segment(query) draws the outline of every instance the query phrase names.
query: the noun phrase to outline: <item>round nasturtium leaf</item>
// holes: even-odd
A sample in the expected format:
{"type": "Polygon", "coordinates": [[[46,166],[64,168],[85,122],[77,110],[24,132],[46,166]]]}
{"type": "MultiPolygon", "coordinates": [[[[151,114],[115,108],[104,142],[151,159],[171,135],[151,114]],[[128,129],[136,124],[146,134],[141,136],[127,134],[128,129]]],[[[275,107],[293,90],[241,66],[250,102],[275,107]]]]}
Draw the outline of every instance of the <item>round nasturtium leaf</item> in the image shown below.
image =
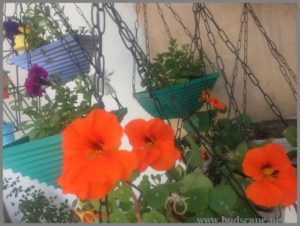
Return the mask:
{"type": "Polygon", "coordinates": [[[238,198],[234,191],[231,187],[230,185],[226,185],[222,184],[223,185],[218,185],[213,189],[209,192],[209,207],[215,211],[220,214],[224,214],[227,213],[234,208],[237,202],[238,198]]]}
{"type": "Polygon", "coordinates": [[[110,223],[129,223],[129,221],[121,211],[114,211],[116,212],[112,212],[109,216],[109,219],[110,223]]]}
{"type": "Polygon", "coordinates": [[[208,199],[208,191],[203,189],[193,189],[195,190],[188,191],[184,196],[188,198],[186,201],[188,209],[188,212],[196,213],[200,212],[204,210],[208,207],[209,200],[208,199]]]}
{"type": "Polygon", "coordinates": [[[126,184],[122,184],[122,185],[112,192],[111,195],[114,198],[116,198],[122,202],[128,202],[130,200],[131,196],[131,191],[128,185],[126,184]]]}
{"type": "Polygon", "coordinates": [[[203,174],[199,172],[193,172],[195,173],[191,173],[184,177],[181,181],[182,186],[181,187],[181,192],[185,194],[186,193],[190,191],[192,191],[196,189],[211,190],[209,189],[213,188],[213,185],[211,181],[208,177],[203,174]]]}
{"type": "Polygon", "coordinates": [[[165,217],[160,213],[154,210],[150,211],[152,212],[144,213],[143,216],[143,222],[148,223],[167,223],[167,221],[165,217]]]}
{"type": "Polygon", "coordinates": [[[169,195],[169,193],[167,189],[165,187],[161,186],[158,186],[153,189],[149,190],[148,192],[144,194],[144,199],[150,207],[154,208],[155,209],[160,210],[164,208],[164,206],[165,202],[169,195]]]}

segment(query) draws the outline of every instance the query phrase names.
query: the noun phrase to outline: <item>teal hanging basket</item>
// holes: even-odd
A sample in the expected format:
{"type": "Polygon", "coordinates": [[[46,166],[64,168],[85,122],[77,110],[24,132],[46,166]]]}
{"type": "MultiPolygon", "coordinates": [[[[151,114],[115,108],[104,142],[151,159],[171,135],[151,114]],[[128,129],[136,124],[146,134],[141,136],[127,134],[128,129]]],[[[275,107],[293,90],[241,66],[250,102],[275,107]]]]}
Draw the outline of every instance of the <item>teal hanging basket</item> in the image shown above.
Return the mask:
{"type": "MultiPolygon", "coordinates": [[[[62,134],[51,136],[39,140],[29,141],[28,137],[24,137],[11,143],[3,147],[3,169],[10,169],[14,172],[19,172],[24,176],[28,176],[29,178],[38,180],[41,183],[45,183],[50,186],[58,187],[56,182],[57,178],[61,175],[62,167],[62,158],[63,154],[62,147],[62,134]]],[[[127,108],[123,108],[118,110],[113,111],[121,122],[127,112],[127,108]]]]}
{"type": "Polygon", "coordinates": [[[37,179],[41,183],[45,183],[52,186],[57,187],[56,180],[60,176],[62,167],[62,152],[61,145],[62,139],[61,135],[56,135],[38,140],[27,142],[14,146],[4,147],[3,152],[3,169],[10,169],[14,172],[20,172],[23,176],[27,176],[32,179],[37,179]]]}
{"type": "Polygon", "coordinates": [[[172,88],[167,87],[163,89],[154,91],[153,94],[159,101],[163,110],[163,115],[160,114],[160,107],[158,111],[155,104],[154,98],[150,96],[148,91],[145,91],[134,94],[134,97],[139,103],[151,116],[156,117],[161,117],[167,119],[177,118],[181,117],[186,114],[189,114],[199,109],[202,104],[199,100],[202,91],[206,88],[212,89],[215,83],[219,76],[219,73],[212,73],[199,78],[195,79],[183,84],[177,84],[171,87],[172,88]]]}

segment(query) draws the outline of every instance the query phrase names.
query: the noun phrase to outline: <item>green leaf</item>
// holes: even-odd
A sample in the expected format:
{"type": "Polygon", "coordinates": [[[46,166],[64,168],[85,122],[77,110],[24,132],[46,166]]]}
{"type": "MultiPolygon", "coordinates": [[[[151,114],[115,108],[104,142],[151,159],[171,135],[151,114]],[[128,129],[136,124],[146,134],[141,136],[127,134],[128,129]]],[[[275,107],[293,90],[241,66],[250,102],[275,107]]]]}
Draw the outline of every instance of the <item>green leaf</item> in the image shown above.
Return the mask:
{"type": "Polygon", "coordinates": [[[210,179],[203,174],[199,172],[193,172],[184,177],[181,181],[182,186],[181,187],[180,189],[182,193],[186,194],[188,192],[192,191],[196,189],[200,189],[207,190],[207,191],[213,188],[213,185],[210,179]]]}
{"type": "Polygon", "coordinates": [[[297,128],[294,126],[290,126],[286,128],[283,132],[283,136],[287,138],[288,142],[294,147],[298,146],[297,145],[297,128]]]}
{"type": "Polygon", "coordinates": [[[208,191],[205,189],[195,189],[188,191],[185,195],[185,197],[188,197],[187,203],[188,205],[188,211],[193,213],[197,213],[204,210],[208,207],[209,200],[208,199],[208,191]]]}
{"type": "Polygon", "coordinates": [[[184,170],[182,166],[179,165],[175,167],[167,171],[166,170],[166,175],[169,179],[173,180],[178,181],[182,178],[183,172],[184,170]]]}
{"type": "Polygon", "coordinates": [[[140,173],[136,171],[134,171],[131,176],[130,181],[133,181],[137,179],[140,175],[140,173]]]}
{"type": "Polygon", "coordinates": [[[220,214],[224,214],[227,213],[234,208],[237,202],[238,198],[234,191],[233,190],[230,185],[226,185],[223,184],[219,185],[218,185],[213,189],[209,192],[209,207],[215,211],[220,214]]]}
{"type": "Polygon", "coordinates": [[[242,163],[245,155],[248,151],[249,149],[246,142],[242,142],[242,143],[238,145],[234,151],[230,153],[231,155],[231,157],[238,169],[242,169],[242,163]]]}
{"type": "Polygon", "coordinates": [[[122,211],[115,210],[115,211],[111,213],[109,217],[110,223],[129,223],[128,219],[125,217],[124,213],[120,212],[122,211]]]}
{"type": "Polygon", "coordinates": [[[207,209],[198,212],[194,215],[190,217],[187,218],[187,222],[190,223],[219,223],[218,215],[212,210],[209,208],[205,208],[207,209]]]}
{"type": "Polygon", "coordinates": [[[160,213],[154,210],[150,211],[152,212],[144,213],[143,216],[143,222],[148,223],[167,223],[167,221],[165,217],[160,213]]]}
{"type": "Polygon", "coordinates": [[[119,206],[121,210],[125,212],[129,212],[133,210],[133,205],[134,205],[131,201],[129,202],[120,202],[119,206]]]}
{"type": "Polygon", "coordinates": [[[146,201],[148,205],[154,209],[159,210],[163,210],[165,202],[169,195],[169,193],[166,187],[160,185],[144,193],[144,201],[146,201]]]}
{"type": "Polygon", "coordinates": [[[139,185],[139,189],[144,193],[148,192],[149,189],[150,191],[151,185],[151,184],[149,180],[149,177],[146,175],[144,175],[139,185]]]}
{"type": "Polygon", "coordinates": [[[116,198],[122,202],[128,202],[130,200],[131,196],[131,190],[129,186],[127,184],[123,183],[122,185],[112,192],[111,191],[111,196],[114,198],[116,198]]]}
{"type": "Polygon", "coordinates": [[[187,163],[187,164],[194,168],[198,167],[202,167],[203,162],[201,156],[199,152],[199,148],[197,144],[193,141],[193,139],[190,135],[186,135],[185,138],[189,144],[191,148],[189,152],[188,151],[186,155],[187,163]]]}
{"type": "Polygon", "coordinates": [[[98,200],[90,200],[90,202],[96,210],[98,210],[100,205],[100,201],[98,200]]]}

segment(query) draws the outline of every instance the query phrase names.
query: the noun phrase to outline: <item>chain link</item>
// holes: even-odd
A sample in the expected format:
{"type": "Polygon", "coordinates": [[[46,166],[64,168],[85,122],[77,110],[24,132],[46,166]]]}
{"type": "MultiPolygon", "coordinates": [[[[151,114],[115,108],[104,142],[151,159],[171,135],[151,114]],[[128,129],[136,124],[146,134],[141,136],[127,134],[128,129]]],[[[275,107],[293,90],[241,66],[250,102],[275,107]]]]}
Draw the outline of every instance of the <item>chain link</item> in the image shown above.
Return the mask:
{"type": "Polygon", "coordinates": [[[156,3],[156,8],[157,6],[158,13],[160,16],[162,20],[166,31],[169,38],[170,39],[172,39],[172,35],[171,34],[170,29],[166,21],[162,10],[159,4],[160,3],[156,3]]]}
{"type": "MultiPolygon", "coordinates": [[[[216,45],[215,39],[208,22],[208,17],[206,13],[204,13],[204,6],[201,4],[197,4],[197,10],[198,12],[201,16],[204,21],[205,26],[207,33],[208,39],[214,50],[214,52],[216,56],[216,61],[218,70],[221,74],[225,83],[225,88],[228,96],[231,100],[233,109],[234,109],[237,119],[240,114],[240,112],[235,99],[233,95],[232,97],[233,92],[232,91],[232,86],[229,82],[225,71],[225,66],[223,61],[217,50],[216,45]]],[[[222,32],[224,38],[225,37],[227,37],[225,33],[225,35],[224,37],[224,32],[222,32]]]]}
{"type": "MultiPolygon", "coordinates": [[[[247,5],[245,4],[243,4],[242,15],[241,13],[240,23],[240,27],[238,39],[236,46],[238,56],[240,54],[240,50],[242,45],[242,38],[243,32],[246,26],[248,26],[248,25],[246,20],[248,11],[247,10],[247,5]]],[[[237,56],[235,59],[233,70],[232,83],[231,81],[232,87],[232,94],[230,98],[229,97],[228,112],[227,116],[230,117],[231,113],[232,101],[232,97],[234,97],[235,85],[237,74],[238,68],[238,64],[239,62],[237,56]]],[[[245,55],[245,48],[244,50],[244,57],[245,55]]],[[[244,93],[244,90],[243,91],[244,93]]]]}
{"type": "Polygon", "coordinates": [[[102,98],[104,95],[104,85],[105,63],[105,59],[103,53],[102,45],[103,41],[103,35],[105,31],[105,14],[103,6],[103,3],[92,3],[91,16],[92,25],[92,29],[93,43],[96,49],[94,53],[95,70],[94,77],[94,84],[96,84],[96,90],[99,94],[99,90],[102,90],[101,91],[100,97],[102,98]],[[101,89],[100,89],[99,84],[100,78],[101,80],[101,89]]]}
{"type": "MultiPolygon", "coordinates": [[[[281,112],[269,96],[263,89],[260,85],[260,84],[257,78],[253,73],[249,66],[245,63],[237,53],[236,49],[232,43],[228,38],[226,34],[220,27],[213,17],[212,15],[206,6],[205,3],[201,3],[201,7],[203,8],[203,16],[205,13],[205,17],[209,18],[210,20],[214,25],[217,30],[219,35],[230,51],[235,54],[235,55],[239,60],[243,68],[251,82],[257,87],[262,94],[267,103],[272,111],[281,121],[286,127],[288,125],[282,116],[281,112]]],[[[225,82],[225,85],[227,92],[232,89],[230,84],[225,82]]],[[[239,111],[238,110],[237,106],[234,100],[233,103],[233,107],[235,111],[239,111]]],[[[224,68],[220,67],[221,70],[223,71],[224,68]]],[[[229,92],[228,95],[230,95],[229,92]]]]}
{"type": "MultiPolygon", "coordinates": [[[[165,3],[167,8],[170,10],[176,20],[183,29],[186,35],[190,38],[192,43],[191,48],[192,51],[192,46],[194,42],[201,42],[201,40],[195,40],[195,38],[190,30],[186,27],[182,21],[181,17],[175,11],[170,3],[165,3]]],[[[213,63],[208,57],[204,49],[202,49],[202,53],[205,60],[206,60],[210,67],[212,71],[217,71],[217,69],[215,65],[213,63]]],[[[193,7],[194,16],[195,14],[196,9],[194,9],[194,4],[193,7]]],[[[193,53],[191,53],[191,56],[193,56],[193,53]]]]}
{"type": "Polygon", "coordinates": [[[144,30],[145,34],[146,50],[146,55],[149,60],[150,60],[151,56],[150,58],[150,52],[149,35],[149,26],[148,21],[147,8],[147,4],[145,3],[143,3],[144,20],[144,30]]]}
{"type": "MultiPolygon", "coordinates": [[[[245,21],[244,30],[244,60],[245,64],[248,64],[248,7],[247,3],[245,7],[246,7],[247,13],[244,14],[244,23],[245,21]]],[[[244,115],[246,113],[247,105],[247,75],[246,71],[243,71],[243,111],[244,115]]]]}
{"type": "Polygon", "coordinates": [[[83,19],[89,28],[91,32],[93,28],[92,27],[92,26],[88,20],[85,16],[83,12],[79,6],[75,3],[74,2],[74,7],[75,5],[76,9],[79,14],[83,19]]]}
{"type": "MultiPolygon", "coordinates": [[[[135,3],[136,20],[135,23],[135,40],[137,44],[138,42],[138,37],[139,25],[140,27],[139,22],[140,6],[140,3],[135,3]]],[[[137,64],[134,58],[133,60],[133,69],[132,84],[133,94],[137,93],[136,92],[135,86],[136,80],[137,66],[137,64]]]]}
{"type": "Polygon", "coordinates": [[[284,77],[290,88],[296,101],[297,101],[297,93],[294,86],[291,81],[291,77],[293,79],[296,84],[297,82],[297,78],[295,74],[291,68],[290,68],[285,59],[279,52],[274,42],[271,40],[266,31],[262,25],[255,12],[251,4],[247,3],[248,8],[249,12],[262,35],[264,36],[267,42],[269,48],[272,54],[276,60],[278,62],[280,71],[284,77]]]}

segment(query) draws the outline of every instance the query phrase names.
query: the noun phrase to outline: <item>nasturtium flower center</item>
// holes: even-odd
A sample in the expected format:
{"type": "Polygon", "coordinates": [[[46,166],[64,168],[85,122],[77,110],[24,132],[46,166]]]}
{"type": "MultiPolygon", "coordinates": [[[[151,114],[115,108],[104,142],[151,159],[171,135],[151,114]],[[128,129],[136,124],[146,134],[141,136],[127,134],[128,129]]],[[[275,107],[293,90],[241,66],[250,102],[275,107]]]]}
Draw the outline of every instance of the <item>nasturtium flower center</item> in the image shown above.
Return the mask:
{"type": "Polygon", "coordinates": [[[102,155],[103,151],[103,145],[100,143],[96,143],[98,144],[93,144],[93,147],[88,154],[88,159],[90,160],[94,160],[98,158],[98,157],[102,155]]]}
{"type": "Polygon", "coordinates": [[[267,177],[273,177],[271,178],[275,177],[278,172],[279,171],[275,170],[269,166],[265,166],[267,167],[263,167],[262,171],[264,176],[267,177]]]}
{"type": "Polygon", "coordinates": [[[150,148],[154,145],[155,141],[152,137],[147,137],[146,136],[145,141],[144,147],[146,148],[150,148]]]}

